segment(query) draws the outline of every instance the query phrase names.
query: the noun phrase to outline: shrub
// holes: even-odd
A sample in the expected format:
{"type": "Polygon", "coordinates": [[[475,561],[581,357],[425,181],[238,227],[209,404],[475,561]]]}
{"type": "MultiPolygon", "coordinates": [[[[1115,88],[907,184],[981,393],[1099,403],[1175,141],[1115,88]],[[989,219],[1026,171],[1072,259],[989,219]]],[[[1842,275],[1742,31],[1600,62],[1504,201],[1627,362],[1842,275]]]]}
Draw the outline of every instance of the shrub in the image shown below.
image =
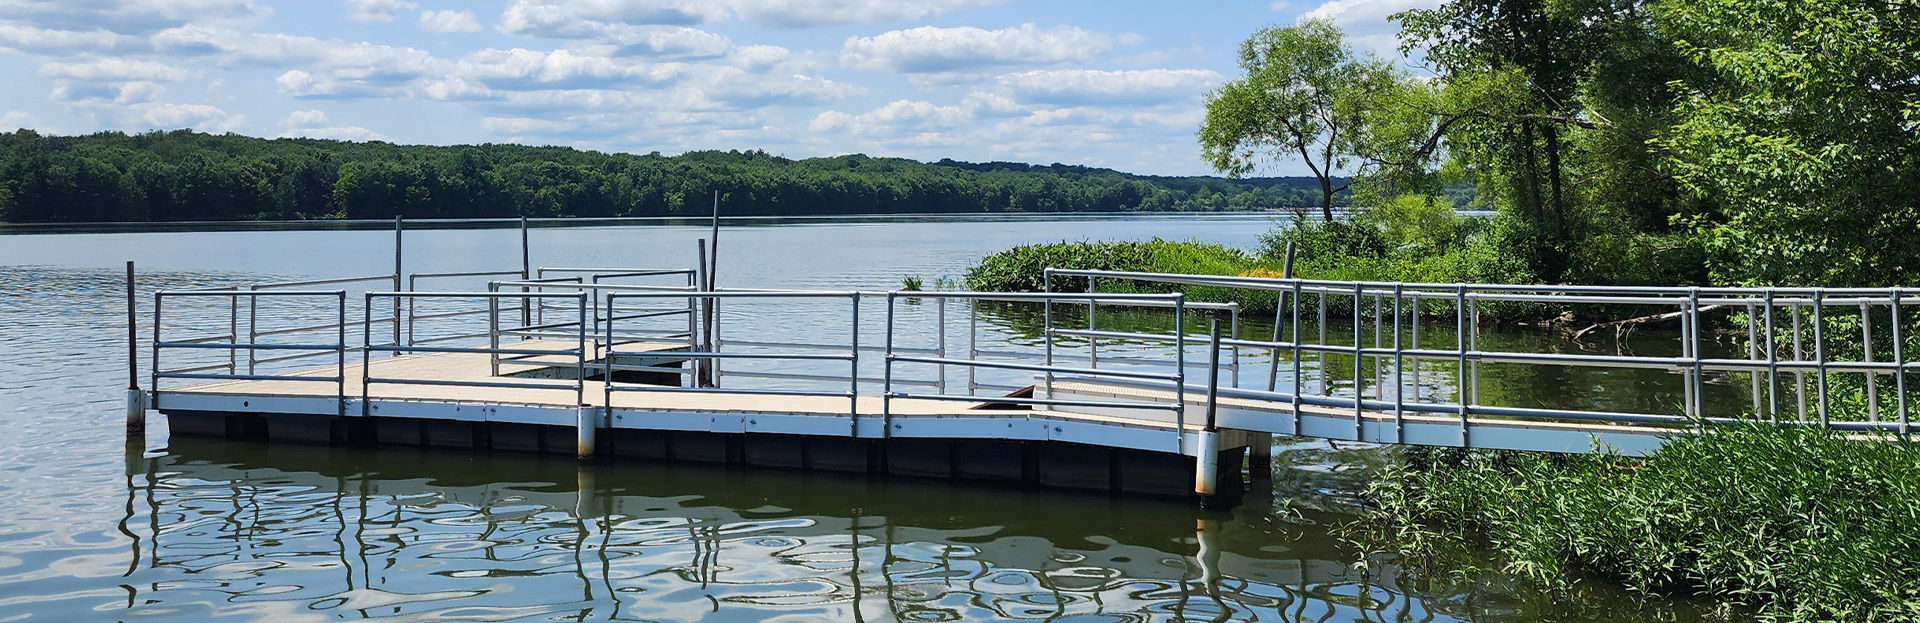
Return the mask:
{"type": "Polygon", "coordinates": [[[1711,429],[1703,435],[1679,437],[1648,458],[1440,449],[1407,449],[1404,462],[1370,485],[1369,497],[1377,506],[1368,525],[1350,527],[1366,545],[1401,550],[1412,560],[1439,556],[1478,537],[1498,553],[1505,571],[1550,588],[1568,588],[1581,577],[1600,577],[1642,592],[1707,595],[1752,608],[1765,621],[1895,621],[1920,616],[1920,577],[1910,573],[1920,562],[1920,458],[1920,447],[1908,440],[1854,440],[1832,432],[1754,425],[1711,429]]]}

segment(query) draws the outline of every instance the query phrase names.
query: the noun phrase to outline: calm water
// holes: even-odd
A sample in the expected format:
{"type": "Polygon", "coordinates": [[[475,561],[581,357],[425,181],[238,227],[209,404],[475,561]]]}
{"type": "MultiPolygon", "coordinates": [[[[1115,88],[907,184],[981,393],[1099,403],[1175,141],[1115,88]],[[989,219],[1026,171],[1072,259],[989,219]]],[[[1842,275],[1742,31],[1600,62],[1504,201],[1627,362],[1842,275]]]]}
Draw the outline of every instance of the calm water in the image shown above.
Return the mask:
{"type": "MultiPolygon", "coordinates": [[[[1381,453],[1314,443],[1282,447],[1272,494],[1261,488],[1233,512],[1202,512],[1182,503],[923,482],[635,463],[582,465],[571,460],[430,451],[292,447],[168,437],[163,417],[132,445],[121,434],[124,341],[119,264],[131,258],[142,265],[143,288],[188,287],[392,272],[391,232],[372,231],[0,235],[0,602],[0,621],[131,620],[718,620],[1444,621],[1691,620],[1696,612],[1679,603],[1640,604],[1600,587],[1579,603],[1560,603],[1501,578],[1450,578],[1444,569],[1415,574],[1360,555],[1329,535],[1381,453]]],[[[722,285],[889,289],[905,275],[955,276],[981,255],[1013,244],[1087,238],[1195,238],[1249,248],[1269,225],[1263,218],[871,222],[728,228],[722,237],[722,285]]],[[[686,266],[702,228],[658,226],[535,230],[535,266],[686,266]]],[[[517,230],[445,230],[408,233],[407,272],[518,269],[517,230]]],[[[1611,377],[1526,378],[1489,371],[1489,387],[1543,403],[1617,398],[1656,405],[1666,400],[1664,379],[1611,377]]],[[[732,310],[731,332],[780,327],[792,319],[732,310]]],[[[1018,318],[993,318],[988,340],[1023,340],[1018,318]]]]}

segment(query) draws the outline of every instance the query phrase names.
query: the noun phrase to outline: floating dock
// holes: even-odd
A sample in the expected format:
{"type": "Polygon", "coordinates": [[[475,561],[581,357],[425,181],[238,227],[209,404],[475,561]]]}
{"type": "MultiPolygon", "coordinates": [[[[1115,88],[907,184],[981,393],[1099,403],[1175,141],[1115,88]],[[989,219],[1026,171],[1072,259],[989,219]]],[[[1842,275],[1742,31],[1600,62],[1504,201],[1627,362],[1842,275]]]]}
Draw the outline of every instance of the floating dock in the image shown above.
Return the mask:
{"type": "Polygon", "coordinates": [[[152,294],[151,318],[141,324],[133,307],[136,275],[129,264],[129,325],[149,333],[129,332],[129,426],[140,427],[149,407],[169,416],[174,433],[322,444],[380,444],[730,464],[770,468],[978,480],[1120,493],[1226,499],[1248,474],[1263,476],[1272,434],[1388,444],[1641,455],[1704,427],[1760,419],[1780,425],[1822,426],[1865,436],[1910,432],[1905,376],[1916,366],[1899,347],[1906,290],[1627,288],[1370,283],[1048,269],[1045,283],[1072,279],[1087,291],[1038,293],[811,291],[716,287],[706,254],[693,269],[531,268],[525,246],[520,270],[403,274],[397,244],[394,274],[152,294]],[[1673,307],[1680,325],[1674,352],[1650,355],[1499,351],[1480,345],[1478,307],[1482,302],[1673,307]],[[1671,373],[1678,411],[1637,413],[1483,403],[1479,391],[1481,365],[1629,368],[1671,373]],[[1868,317],[1860,343],[1871,344],[1876,309],[1894,336],[1893,351],[1840,361],[1827,354],[1831,336],[1800,329],[1837,305],[1868,317]],[[1243,336],[1239,305],[1189,301],[1184,295],[1136,293],[1180,285],[1266,291],[1282,309],[1268,340],[1243,336]],[[1745,306],[1749,349],[1744,359],[1703,355],[1701,313],[1715,306],[1745,306]],[[1852,373],[1865,380],[1870,421],[1831,421],[1825,409],[1830,378],[1852,373]],[[1720,387],[1751,385],[1751,412],[1707,413],[1708,378],[1720,387]],[[1100,293],[1099,283],[1125,282],[1127,293],[1100,293]]]}

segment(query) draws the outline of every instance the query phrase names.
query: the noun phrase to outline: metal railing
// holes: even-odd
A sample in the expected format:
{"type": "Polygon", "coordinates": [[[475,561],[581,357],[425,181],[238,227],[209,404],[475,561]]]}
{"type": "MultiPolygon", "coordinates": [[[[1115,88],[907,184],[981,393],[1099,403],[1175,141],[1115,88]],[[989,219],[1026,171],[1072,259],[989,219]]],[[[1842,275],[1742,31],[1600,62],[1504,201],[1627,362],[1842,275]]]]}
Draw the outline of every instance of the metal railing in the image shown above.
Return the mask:
{"type": "Polygon", "coordinates": [[[891,431],[892,402],[895,398],[959,402],[990,402],[1042,407],[1070,407],[1142,410],[1171,410],[1174,424],[1175,449],[1185,426],[1186,394],[1185,370],[1186,336],[1184,326],[1185,306],[1184,295],[994,293],[929,291],[887,292],[885,363],[883,371],[882,416],[884,425],[891,431]],[[1053,302],[1122,304],[1135,303],[1160,303],[1174,310],[1175,370],[1171,373],[1141,372],[1062,365],[1056,360],[1050,315],[1044,338],[1043,363],[1039,365],[979,359],[979,351],[971,341],[967,358],[931,357],[900,353],[895,344],[899,329],[896,322],[897,303],[904,298],[957,299],[971,302],[986,301],[1039,303],[1050,306],[1053,302]],[[943,370],[950,365],[972,370],[981,368],[1039,373],[1042,377],[1043,396],[1017,397],[1008,396],[984,398],[973,394],[971,382],[969,394],[919,394],[894,391],[898,364],[933,365],[943,370]],[[1054,395],[1053,384],[1058,377],[1107,380],[1133,380],[1165,382],[1176,388],[1171,404],[1153,401],[1094,401],[1057,399],[1054,395]]]}
{"type": "MultiPolygon", "coordinates": [[[[620,357],[661,356],[655,351],[622,351],[617,348],[622,335],[616,328],[616,322],[624,318],[610,315],[602,338],[608,345],[604,353],[605,404],[612,405],[614,392],[674,392],[748,394],[782,396],[810,396],[843,397],[848,400],[849,435],[857,434],[858,424],[860,293],[851,291],[721,291],[698,293],[701,298],[717,300],[750,299],[844,299],[849,301],[849,343],[844,346],[816,344],[782,344],[793,351],[814,350],[828,347],[839,352],[765,352],[747,353],[692,350],[672,353],[671,357],[712,362],[715,371],[724,367],[719,364],[729,360],[762,360],[816,362],[845,362],[849,369],[848,376],[841,380],[849,385],[845,392],[786,389],[752,389],[707,387],[698,382],[698,370],[686,368],[620,363],[620,357]],[[624,383],[615,381],[616,372],[631,371],[695,376],[695,382],[679,387],[624,383]]],[[[623,299],[646,300],[687,297],[686,292],[644,292],[626,289],[607,292],[605,309],[620,309],[619,301],[623,299]]]]}
{"type": "MultiPolygon", "coordinates": [[[[150,353],[150,386],[154,393],[154,407],[158,408],[162,379],[217,381],[226,380],[265,380],[307,382],[330,382],[336,384],[340,413],[346,410],[345,361],[348,348],[346,337],[346,294],[344,290],[324,291],[275,290],[271,291],[250,291],[234,289],[166,291],[155,292],[150,353]],[[328,326],[335,330],[336,341],[331,343],[262,343],[260,337],[288,333],[254,334],[244,343],[237,340],[237,316],[230,315],[229,333],[223,336],[203,336],[187,339],[165,340],[165,301],[170,298],[206,298],[210,297],[248,298],[250,311],[258,306],[253,303],[262,297],[283,298],[324,298],[333,303],[337,321],[328,326]],[[306,352],[299,356],[282,357],[274,360],[330,355],[335,356],[336,375],[332,376],[281,374],[260,374],[253,369],[258,353],[263,352],[306,352]],[[228,363],[168,369],[163,366],[163,353],[169,350],[227,350],[229,355],[228,363]],[[248,352],[249,370],[246,374],[238,373],[234,354],[242,350],[248,352]],[[229,370],[224,374],[210,372],[222,368],[229,370]]],[[[230,305],[230,314],[237,314],[237,305],[230,305]]]]}
{"type": "Polygon", "coordinates": [[[362,346],[362,415],[369,415],[371,387],[376,383],[481,388],[564,389],[550,383],[535,383],[500,380],[464,380],[373,377],[372,352],[388,352],[397,355],[421,353],[449,353],[488,354],[493,360],[492,378],[500,378],[499,365],[501,356],[528,357],[572,357],[576,374],[573,385],[576,406],[585,406],[585,384],[587,365],[591,358],[586,321],[589,293],[491,292],[367,292],[365,296],[364,314],[370,321],[376,300],[387,299],[396,310],[405,306],[400,301],[424,299],[486,301],[490,325],[498,327],[502,301],[537,299],[572,299],[578,303],[579,320],[573,324],[575,347],[570,349],[505,348],[500,346],[497,330],[488,347],[409,344],[375,345],[369,336],[362,346]]]}
{"type": "MultiPolygon", "coordinates": [[[[439,343],[482,338],[487,336],[486,331],[439,336],[423,339],[418,338],[417,329],[418,321],[478,316],[488,313],[484,310],[471,310],[452,312],[419,313],[416,305],[417,299],[408,299],[406,309],[407,327],[405,333],[407,345],[439,343]]],[[[421,292],[420,283],[423,279],[437,281],[494,277],[517,277],[523,280],[529,277],[524,270],[503,271],[450,272],[438,273],[415,273],[408,277],[406,291],[421,292]]],[[[523,300],[522,319],[529,313],[523,300]]]]}
{"type": "MultiPolygon", "coordinates": [[[[247,332],[251,342],[267,337],[302,334],[356,328],[371,335],[376,324],[386,324],[392,326],[393,344],[400,344],[403,324],[401,311],[396,309],[392,316],[379,319],[366,318],[359,322],[352,322],[343,319],[336,323],[315,324],[262,330],[260,326],[260,315],[256,299],[250,299],[247,332]]],[[[396,289],[401,287],[402,280],[400,274],[337,278],[256,284],[247,287],[252,291],[270,291],[309,288],[317,286],[339,286],[376,283],[389,283],[396,289]]],[[[259,366],[316,357],[325,353],[307,353],[261,358],[258,352],[249,351],[246,365],[250,374],[258,372],[259,366]]]]}
{"type": "Polygon", "coordinates": [[[1907,360],[1908,299],[1920,288],[1762,288],[1508,285],[1363,282],[1049,269],[1046,277],[1066,276],[1276,292],[1278,313],[1271,340],[1227,339],[1223,344],[1270,352],[1266,390],[1234,389],[1227,394],[1353,411],[1356,437],[1365,411],[1391,412],[1398,440],[1406,413],[1446,414],[1457,418],[1465,445],[1471,416],[1684,427],[1755,420],[1847,430],[1874,430],[1910,434],[1912,427],[1906,375],[1920,363],[1907,360]],[[1584,306],[1662,310],[1679,328],[1673,335],[1673,355],[1563,353],[1497,349],[1482,345],[1482,306],[1486,304],[1584,306]],[[1648,413],[1485,404],[1481,392],[1481,366],[1497,364],[1646,370],[1678,374],[1682,393],[1677,413],[1648,413]],[[1710,413],[1705,401],[1709,378],[1748,386],[1747,411],[1710,413]],[[1844,421],[1833,418],[1830,392],[1843,374],[1857,378],[1864,421],[1844,421]],[[1744,312],[1744,318],[1722,324],[1744,357],[1711,356],[1707,313],[1744,312]],[[1421,362],[1451,363],[1452,397],[1421,390],[1421,362]],[[1420,339],[1422,325],[1431,320],[1448,321],[1455,334],[1452,348],[1436,347],[1420,339]],[[1352,358],[1349,395],[1335,396],[1328,356],[1352,358]],[[1349,308],[1344,345],[1329,341],[1329,303],[1349,308]],[[1838,309],[1858,324],[1858,339],[1834,337],[1828,320],[1838,309]],[[1283,361],[1291,368],[1291,388],[1285,391],[1277,382],[1283,361]],[[1836,356],[1837,345],[1853,352],[1852,360],[1836,356]],[[1308,357],[1320,360],[1310,371],[1302,366],[1308,357]]]}

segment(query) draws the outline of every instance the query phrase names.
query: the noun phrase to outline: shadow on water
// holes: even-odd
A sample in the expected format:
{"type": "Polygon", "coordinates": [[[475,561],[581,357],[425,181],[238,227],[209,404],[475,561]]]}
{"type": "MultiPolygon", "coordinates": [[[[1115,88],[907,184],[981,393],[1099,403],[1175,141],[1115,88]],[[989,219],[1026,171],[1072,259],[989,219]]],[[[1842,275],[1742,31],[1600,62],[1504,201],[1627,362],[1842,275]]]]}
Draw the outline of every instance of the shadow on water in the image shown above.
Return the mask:
{"type": "MultiPolygon", "coordinates": [[[[140,460],[129,480],[125,533],[135,536],[123,581],[130,614],[214,619],[392,617],[408,620],[812,620],[1385,621],[1688,620],[1691,611],[1663,604],[1652,616],[1557,604],[1494,579],[1438,588],[1379,559],[1367,565],[1328,530],[1350,516],[1263,496],[1232,512],[1200,511],[1176,502],[954,484],[672,464],[578,462],[525,456],[420,450],[328,448],[180,438],[161,456],[140,460]]],[[[1373,458],[1331,448],[1362,470],[1373,458]]]]}

